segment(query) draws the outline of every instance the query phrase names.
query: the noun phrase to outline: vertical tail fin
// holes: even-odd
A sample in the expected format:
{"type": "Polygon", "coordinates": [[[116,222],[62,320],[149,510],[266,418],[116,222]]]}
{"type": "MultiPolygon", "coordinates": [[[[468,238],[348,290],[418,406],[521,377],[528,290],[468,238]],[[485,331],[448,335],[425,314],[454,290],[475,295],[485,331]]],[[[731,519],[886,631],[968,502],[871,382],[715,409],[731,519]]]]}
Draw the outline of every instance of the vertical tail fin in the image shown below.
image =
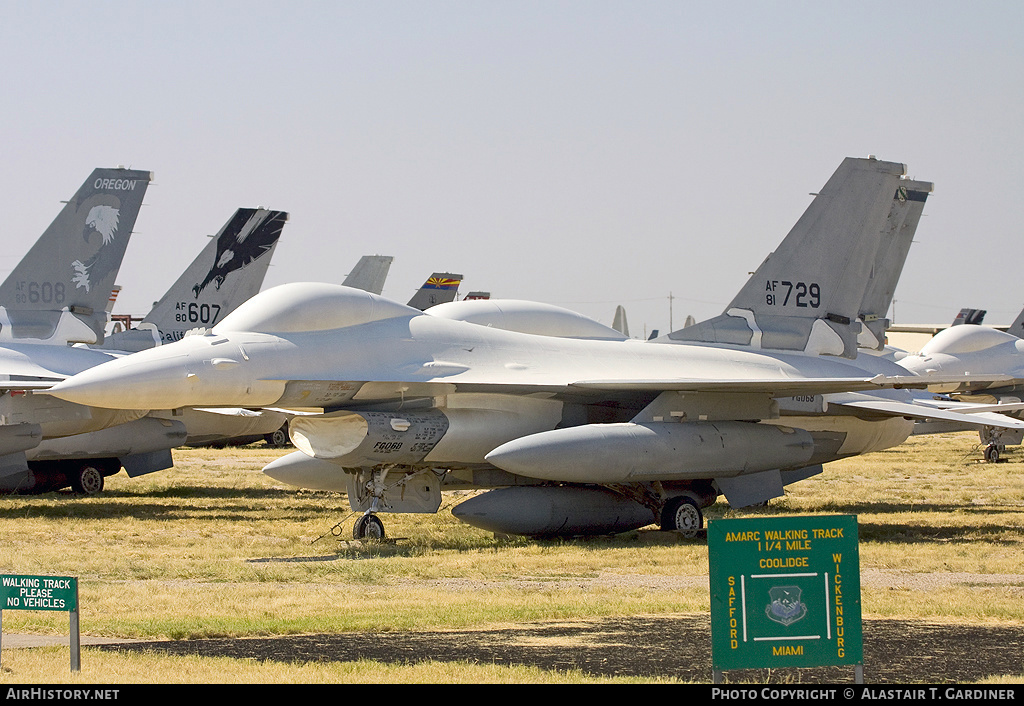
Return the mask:
{"type": "Polygon", "coordinates": [[[394,257],[377,255],[373,256],[362,256],[356,265],[343,282],[343,285],[369,292],[375,294],[381,294],[391,265],[394,257]]]}
{"type": "Polygon", "coordinates": [[[761,265],[722,315],[668,335],[671,340],[747,345],[763,348],[855,357],[860,326],[857,321],[892,206],[905,169],[902,164],[869,159],[846,158],[776,250],[761,265]]]}
{"type": "Polygon", "coordinates": [[[962,308],[953,321],[951,325],[960,325],[964,324],[981,325],[988,310],[984,310],[969,308],[962,308]]]}
{"type": "Polygon", "coordinates": [[[259,292],[283,228],[289,216],[286,212],[263,209],[239,208],[143,319],[138,328],[113,334],[104,342],[103,348],[133,352],[181,339],[190,329],[211,327],[241,304],[259,292]]]}
{"type": "Polygon", "coordinates": [[[130,237],[152,176],[150,172],[116,168],[95,170],[0,286],[0,304],[4,309],[0,332],[1,340],[33,340],[59,344],[76,342],[93,343],[103,340],[107,304],[130,237]]]}
{"type": "Polygon", "coordinates": [[[210,328],[244,302],[259,292],[288,216],[287,212],[256,208],[239,208],[141,322],[156,325],[162,344],[180,339],[186,331],[199,327],[210,328]]]}
{"type": "Polygon", "coordinates": [[[881,350],[885,343],[885,333],[891,322],[887,317],[898,281],[901,274],[927,199],[933,188],[932,183],[907,180],[901,180],[891,204],[890,211],[875,258],[871,277],[861,303],[858,316],[862,324],[862,331],[859,340],[860,346],[881,350]]]}
{"type": "Polygon", "coordinates": [[[438,304],[450,302],[456,298],[459,286],[463,277],[461,274],[443,273],[433,273],[409,301],[408,305],[422,311],[438,304]]]}
{"type": "Polygon", "coordinates": [[[1007,332],[1012,334],[1020,338],[1024,338],[1024,310],[1022,310],[1007,329],[1007,332]]]}
{"type": "Polygon", "coordinates": [[[627,337],[629,337],[628,323],[625,309],[622,305],[618,305],[616,308],[613,319],[612,328],[627,337]]]}

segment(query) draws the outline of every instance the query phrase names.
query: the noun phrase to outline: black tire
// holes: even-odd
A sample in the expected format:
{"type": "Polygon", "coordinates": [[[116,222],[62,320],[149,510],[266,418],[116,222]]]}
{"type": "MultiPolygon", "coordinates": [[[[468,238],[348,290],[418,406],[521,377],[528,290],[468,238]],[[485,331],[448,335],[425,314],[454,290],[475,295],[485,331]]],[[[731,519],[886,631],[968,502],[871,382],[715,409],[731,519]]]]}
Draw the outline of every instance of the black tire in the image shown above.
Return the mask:
{"type": "Polygon", "coordinates": [[[688,496],[680,496],[671,499],[667,502],[662,512],[661,526],[664,531],[676,531],[686,538],[694,538],[703,528],[704,523],[702,511],[696,501],[688,496]]]}
{"type": "Polygon", "coordinates": [[[381,540],[385,539],[385,531],[382,521],[375,515],[362,515],[355,523],[353,530],[353,539],[360,540],[366,539],[381,540]]]}
{"type": "Polygon", "coordinates": [[[995,463],[999,461],[1000,454],[1000,450],[999,446],[995,444],[988,445],[984,452],[984,457],[987,463],[995,463]]]}
{"type": "Polygon", "coordinates": [[[268,445],[275,448],[279,448],[287,446],[290,441],[286,425],[269,434],[265,435],[264,439],[268,445]]]}
{"type": "Polygon", "coordinates": [[[101,493],[104,487],[104,476],[102,470],[95,465],[86,463],[74,470],[71,479],[71,486],[75,493],[86,495],[95,495],[101,493]]]}

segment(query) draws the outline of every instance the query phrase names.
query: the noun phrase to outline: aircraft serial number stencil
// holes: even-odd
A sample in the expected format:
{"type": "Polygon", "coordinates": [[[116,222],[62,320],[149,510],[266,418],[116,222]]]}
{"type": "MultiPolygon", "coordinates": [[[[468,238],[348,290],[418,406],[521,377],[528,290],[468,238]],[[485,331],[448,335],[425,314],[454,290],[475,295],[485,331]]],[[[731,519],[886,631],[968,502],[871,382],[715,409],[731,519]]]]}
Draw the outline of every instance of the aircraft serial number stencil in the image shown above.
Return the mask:
{"type": "Polygon", "coordinates": [[[813,516],[805,517],[716,520],[708,525],[711,600],[712,658],[714,670],[862,664],[863,660],[857,523],[855,516],[813,516]]]}

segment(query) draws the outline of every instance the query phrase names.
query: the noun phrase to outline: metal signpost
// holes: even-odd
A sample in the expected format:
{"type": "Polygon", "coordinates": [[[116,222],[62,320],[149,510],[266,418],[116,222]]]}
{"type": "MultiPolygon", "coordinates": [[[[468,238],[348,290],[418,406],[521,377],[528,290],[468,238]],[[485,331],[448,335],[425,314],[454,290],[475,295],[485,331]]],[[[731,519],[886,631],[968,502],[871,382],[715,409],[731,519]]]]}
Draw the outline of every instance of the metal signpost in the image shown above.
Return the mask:
{"type": "Polygon", "coordinates": [[[20,575],[0,575],[0,645],[2,645],[2,610],[34,610],[67,611],[70,615],[70,627],[71,671],[76,672],[81,669],[80,642],[80,628],[78,602],[78,587],[77,578],[67,577],[20,575]]]}
{"type": "Polygon", "coordinates": [[[723,670],[735,669],[854,665],[856,683],[863,683],[863,660],[857,523],[855,516],[814,516],[719,520],[709,523],[708,538],[710,571],[713,675],[715,683],[721,683],[723,670]]]}

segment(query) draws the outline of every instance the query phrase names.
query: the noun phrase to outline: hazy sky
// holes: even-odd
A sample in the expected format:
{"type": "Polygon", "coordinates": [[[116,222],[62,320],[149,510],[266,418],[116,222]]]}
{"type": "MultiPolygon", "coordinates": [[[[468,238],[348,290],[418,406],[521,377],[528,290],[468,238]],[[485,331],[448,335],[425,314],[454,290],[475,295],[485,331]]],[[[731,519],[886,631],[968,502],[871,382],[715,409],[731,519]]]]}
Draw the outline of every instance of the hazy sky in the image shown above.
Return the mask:
{"type": "Polygon", "coordinates": [[[385,294],[405,302],[432,270],[465,274],[463,290],[487,290],[497,297],[530,298],[566,306],[610,324],[616,303],[626,305],[632,334],[669,327],[669,294],[676,329],[689,313],[700,319],[718,314],[790,228],[844,157],[870,155],[907,164],[909,176],[936,183],[896,293],[896,322],[947,322],[964,306],[988,309],[987,323],[1008,323],[1024,305],[1022,271],[1024,43],[1024,2],[830,2],[492,1],[81,2],[0,0],[1,192],[6,218],[0,276],[5,276],[94,167],[124,165],[156,173],[118,280],[123,287],[115,312],[143,315],[239,206],[263,206],[291,213],[264,287],[300,280],[340,282],[363,253],[395,256],[385,294]]]}

